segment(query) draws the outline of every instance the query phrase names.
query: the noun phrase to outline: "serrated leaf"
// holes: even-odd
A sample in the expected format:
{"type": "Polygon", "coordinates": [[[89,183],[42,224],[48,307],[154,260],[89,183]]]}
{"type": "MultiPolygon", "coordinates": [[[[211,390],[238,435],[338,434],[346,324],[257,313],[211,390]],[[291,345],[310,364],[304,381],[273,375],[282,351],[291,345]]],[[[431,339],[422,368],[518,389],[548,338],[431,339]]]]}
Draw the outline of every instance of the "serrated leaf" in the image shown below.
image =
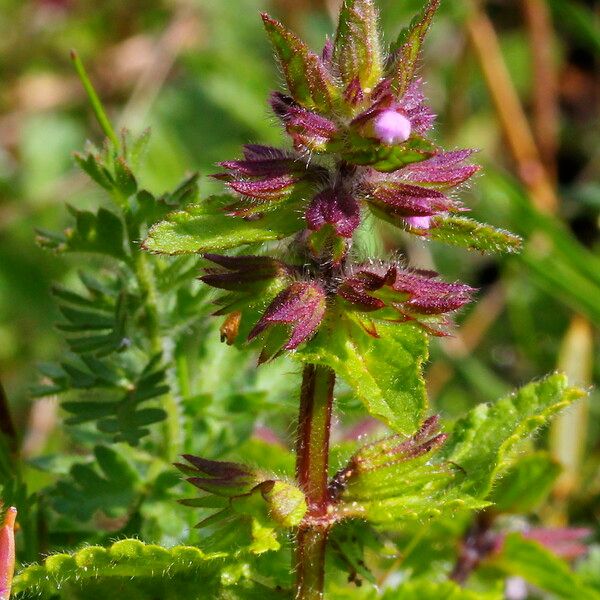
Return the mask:
{"type": "Polygon", "coordinates": [[[398,49],[392,68],[393,76],[392,83],[392,87],[395,93],[401,97],[407,90],[414,77],[423,42],[431,24],[434,16],[442,0],[429,0],[421,15],[415,18],[408,29],[402,32],[401,36],[395,45],[398,49]]]}
{"type": "Polygon", "coordinates": [[[133,195],[137,192],[137,181],[129,166],[123,157],[119,157],[114,161],[115,177],[115,187],[123,197],[127,198],[133,195]]]}
{"type": "Polygon", "coordinates": [[[425,520],[465,510],[478,510],[486,507],[489,503],[470,496],[461,491],[460,483],[464,478],[464,474],[452,465],[431,461],[431,457],[426,454],[417,458],[391,462],[386,466],[361,473],[351,478],[342,493],[339,508],[340,516],[365,519],[376,525],[396,525],[401,522],[425,520]]]}
{"type": "Polygon", "coordinates": [[[263,19],[266,30],[283,71],[290,93],[294,100],[306,108],[324,112],[328,112],[332,110],[338,92],[332,77],[319,57],[315,54],[293,33],[287,29],[279,22],[263,13],[263,19]]]}
{"type": "Polygon", "coordinates": [[[223,553],[207,554],[194,547],[180,546],[168,549],[154,545],[146,545],[136,540],[122,540],[108,548],[90,546],[74,554],[59,554],[48,557],[42,565],[33,565],[26,568],[16,576],[13,587],[15,598],[36,597],[42,600],[58,599],[63,600],[104,600],[116,597],[131,598],[137,600],[153,600],[157,598],[186,598],[190,600],[213,599],[218,600],[282,600],[287,595],[251,581],[248,569],[235,569],[236,564],[223,553]],[[236,577],[230,576],[235,570],[236,577]]]}
{"type": "Polygon", "coordinates": [[[572,571],[567,563],[535,541],[527,540],[520,534],[514,533],[506,537],[501,554],[493,560],[493,565],[500,568],[509,574],[521,577],[535,586],[566,600],[600,600],[600,591],[586,585],[582,578],[572,571]]]}
{"type": "Polygon", "coordinates": [[[519,252],[522,246],[522,238],[505,230],[496,228],[490,225],[481,223],[469,218],[452,216],[439,216],[433,218],[431,228],[427,230],[427,237],[436,241],[465,247],[482,252],[513,253],[519,252]]]}
{"type": "Polygon", "coordinates": [[[241,217],[228,216],[223,213],[226,206],[231,203],[231,196],[214,196],[198,204],[189,206],[185,210],[172,213],[163,221],[152,227],[142,247],[150,252],[173,255],[180,254],[202,253],[233,248],[247,244],[277,240],[290,236],[304,227],[303,213],[297,207],[287,204],[280,208],[265,213],[259,218],[245,219],[241,217]]]}
{"type": "Polygon", "coordinates": [[[75,218],[76,222],[74,227],[66,231],[65,236],[66,240],[64,251],[73,252],[89,252],[107,255],[123,260],[127,257],[124,250],[124,230],[123,225],[119,217],[109,210],[102,208],[95,214],[88,211],[81,211],[69,206],[69,211],[75,218]]]}
{"type": "Polygon", "coordinates": [[[457,422],[449,440],[442,450],[442,458],[457,465],[466,472],[467,476],[462,485],[464,492],[480,498],[487,497],[494,481],[511,466],[515,447],[535,431],[549,422],[552,416],[586,394],[580,389],[569,387],[565,375],[553,374],[542,380],[528,384],[513,394],[492,404],[483,404],[470,411],[468,415],[457,422]]]}
{"type": "Polygon", "coordinates": [[[411,324],[400,324],[384,322],[376,322],[378,338],[371,337],[349,314],[342,314],[338,319],[323,324],[314,338],[293,355],[303,362],[330,366],[348,384],[363,403],[372,416],[382,420],[394,430],[408,435],[417,429],[427,407],[427,401],[422,369],[428,354],[427,335],[419,328],[411,324]]]}
{"type": "Polygon", "coordinates": [[[97,511],[101,511],[109,517],[114,518],[123,516],[133,504],[139,494],[138,487],[140,482],[139,477],[131,465],[113,449],[103,446],[97,446],[94,451],[95,461],[91,464],[76,464],[71,468],[69,478],[59,481],[56,485],[51,496],[51,500],[55,509],[60,513],[84,522],[88,522],[97,511]]]}
{"type": "MultiPolygon", "coordinates": [[[[85,355],[76,362],[64,362],[59,367],[45,368],[45,375],[51,379],[53,387],[44,386],[37,391],[37,395],[47,395],[50,391],[61,393],[72,390],[83,390],[102,389],[107,398],[100,400],[78,399],[63,402],[61,406],[70,415],[65,422],[71,426],[89,422],[95,422],[99,430],[112,435],[115,441],[124,441],[134,446],[149,433],[148,426],[164,420],[166,416],[164,409],[153,407],[147,407],[142,404],[168,393],[170,389],[166,382],[166,371],[160,364],[160,354],[151,358],[141,373],[129,373],[113,361],[85,355]]],[[[95,338],[80,338],[86,340],[94,342],[95,338]]]]}
{"type": "Polygon", "coordinates": [[[89,175],[92,180],[108,191],[112,191],[114,188],[114,179],[108,170],[103,166],[100,158],[91,153],[84,154],[76,153],[74,155],[75,160],[81,169],[89,175]]]}
{"type": "Polygon", "coordinates": [[[372,0],[345,0],[342,6],[335,40],[333,57],[345,87],[358,78],[363,89],[371,89],[378,83],[383,71],[382,56],[381,52],[376,9],[372,0]]]}
{"type": "Polygon", "coordinates": [[[505,513],[527,514],[540,505],[548,496],[556,479],[561,471],[561,467],[548,452],[537,452],[521,458],[514,464],[503,478],[495,485],[490,500],[495,504],[495,510],[505,513]]]}

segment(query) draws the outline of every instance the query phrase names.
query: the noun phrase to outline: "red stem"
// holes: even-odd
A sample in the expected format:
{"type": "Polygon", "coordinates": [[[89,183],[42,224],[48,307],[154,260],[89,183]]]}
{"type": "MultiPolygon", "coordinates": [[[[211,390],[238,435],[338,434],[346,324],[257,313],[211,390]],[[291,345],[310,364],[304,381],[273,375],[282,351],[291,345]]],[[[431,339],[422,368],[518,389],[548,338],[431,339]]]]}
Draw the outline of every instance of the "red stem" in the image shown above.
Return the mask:
{"type": "Polygon", "coordinates": [[[296,450],[297,454],[296,471],[297,480],[306,495],[308,510],[304,523],[299,526],[296,536],[293,568],[296,574],[296,600],[319,600],[323,598],[325,562],[325,551],[329,529],[326,517],[329,505],[328,476],[329,446],[335,373],[327,367],[308,365],[304,369],[301,393],[299,421],[296,450]]]}

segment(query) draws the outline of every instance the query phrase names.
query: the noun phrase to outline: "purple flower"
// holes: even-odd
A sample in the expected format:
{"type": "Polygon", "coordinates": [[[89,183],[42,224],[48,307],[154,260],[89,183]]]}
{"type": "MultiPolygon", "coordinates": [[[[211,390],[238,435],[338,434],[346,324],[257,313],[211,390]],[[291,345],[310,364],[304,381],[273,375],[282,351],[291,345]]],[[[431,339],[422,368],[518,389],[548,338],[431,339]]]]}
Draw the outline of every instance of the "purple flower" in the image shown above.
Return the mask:
{"type": "Polygon", "coordinates": [[[431,217],[450,212],[459,212],[468,210],[461,202],[449,196],[445,190],[461,184],[479,170],[478,166],[463,163],[472,153],[471,149],[451,152],[442,152],[427,160],[409,165],[390,174],[382,174],[374,172],[364,181],[361,188],[366,200],[374,211],[393,223],[401,223],[408,231],[424,236],[431,226],[431,217]]]}
{"type": "Polygon", "coordinates": [[[314,231],[319,231],[324,225],[332,225],[337,235],[348,238],[352,237],[354,231],[360,223],[360,208],[356,199],[351,193],[339,188],[328,188],[316,195],[309,206],[306,212],[306,217],[309,228],[314,231]]]}
{"type": "Polygon", "coordinates": [[[363,312],[375,313],[374,317],[391,321],[414,321],[434,335],[446,335],[445,326],[449,324],[445,315],[455,311],[470,302],[474,289],[466,285],[458,283],[448,283],[438,280],[435,273],[419,271],[409,271],[402,269],[396,264],[362,265],[342,281],[337,290],[337,294],[357,310],[363,312]]]}
{"type": "Polygon", "coordinates": [[[362,135],[373,138],[388,146],[401,144],[405,142],[414,134],[422,135],[432,128],[435,116],[425,103],[421,80],[415,80],[402,98],[396,98],[391,89],[391,83],[387,80],[383,80],[377,87],[371,98],[371,106],[356,117],[351,123],[351,127],[362,135]]]}
{"type": "Polygon", "coordinates": [[[393,145],[405,142],[410,137],[412,128],[410,120],[397,110],[389,109],[381,112],[374,118],[373,125],[373,130],[376,137],[383,143],[387,145],[393,145]]]}
{"type": "Polygon", "coordinates": [[[311,338],[319,326],[325,314],[326,306],[326,294],[322,287],[316,282],[295,282],[277,296],[266,310],[262,317],[249,334],[248,339],[252,340],[273,325],[281,324],[290,326],[291,334],[284,348],[288,350],[293,350],[301,344],[311,338]]]}
{"type": "Polygon", "coordinates": [[[405,220],[406,224],[411,228],[419,230],[426,230],[430,229],[431,225],[431,216],[414,216],[412,217],[406,217],[405,220]]]}

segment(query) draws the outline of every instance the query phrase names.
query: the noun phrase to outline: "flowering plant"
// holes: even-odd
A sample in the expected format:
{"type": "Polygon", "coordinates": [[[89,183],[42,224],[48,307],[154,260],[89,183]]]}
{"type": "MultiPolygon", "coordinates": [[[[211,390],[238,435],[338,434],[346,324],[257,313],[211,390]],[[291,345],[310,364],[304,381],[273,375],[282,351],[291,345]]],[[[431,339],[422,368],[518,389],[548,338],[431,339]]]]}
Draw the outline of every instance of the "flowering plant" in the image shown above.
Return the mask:
{"type": "MultiPolygon", "coordinates": [[[[76,464],[52,492],[54,511],[88,522],[99,511],[117,522],[115,530],[130,536],[134,516],[156,527],[142,530],[180,539],[192,512],[169,503],[179,489],[170,464],[181,451],[185,460],[175,465],[201,493],[180,503],[199,510],[213,553],[186,545],[169,550],[131,540],[54,557],[17,575],[16,592],[36,591],[44,597],[99,597],[109,589],[139,597],[192,598],[361,598],[497,598],[497,576],[477,597],[450,580],[434,583],[419,575],[419,565],[405,569],[407,583],[390,593],[378,591],[376,572],[387,568],[367,556],[385,551],[384,536],[413,535],[411,544],[422,544],[414,526],[428,524],[431,537],[441,541],[450,522],[461,523],[455,542],[468,530],[474,513],[491,515],[496,505],[508,513],[513,505],[500,495],[498,481],[530,466],[521,453],[530,434],[581,394],[557,374],[529,385],[492,406],[480,405],[451,427],[429,415],[423,372],[429,337],[452,335],[452,315],[471,301],[477,290],[410,266],[404,259],[365,255],[359,244],[382,220],[421,240],[456,244],[472,250],[517,252],[521,239],[508,232],[470,220],[456,193],[480,168],[470,163],[473,150],[444,150],[428,137],[435,118],[425,101],[424,83],[416,74],[421,47],[440,1],[432,0],[389,49],[381,42],[374,0],[344,0],[334,38],[317,54],[283,25],[265,14],[262,18],[288,89],[272,93],[269,104],[291,140],[289,149],[247,144],[240,158],[220,163],[216,178],[226,185],[228,193],[199,200],[194,176],[172,193],[158,198],[140,187],[134,173],[144,138],[116,137],[77,58],[76,63],[109,139],[103,151],[93,148],[76,158],[82,168],[113,197],[114,209],[91,213],[73,210],[78,225],[63,235],[40,233],[41,244],[58,251],[93,252],[112,257],[118,266],[103,282],[82,275],[83,294],[57,289],[74,359],[45,370],[47,383],[39,395],[77,391],[84,396],[63,403],[73,425],[95,424],[94,436],[110,436],[124,451],[98,443],[92,464],[76,464]],[[221,340],[256,355],[259,365],[287,359],[302,365],[293,475],[265,453],[265,464],[226,459],[202,441],[205,437],[217,449],[226,433],[211,439],[206,398],[191,389],[184,349],[200,333],[210,332],[202,313],[210,298],[219,318],[221,340]],[[335,467],[330,460],[335,395],[341,390],[360,402],[367,413],[389,428],[387,438],[343,444],[335,467]],[[163,423],[159,461],[146,440],[163,423]],[[192,282],[199,255],[203,260],[202,287],[192,282]],[[112,399],[85,397],[92,390],[102,390],[112,399]],[[174,526],[167,533],[165,512],[173,511],[174,526]],[[291,549],[292,579],[285,564],[291,549]],[[203,445],[207,453],[197,457],[196,447],[203,445]]],[[[479,544],[475,565],[500,553],[499,544],[479,544]]],[[[467,536],[452,579],[465,582],[467,536]]],[[[491,520],[475,537],[481,541],[492,528],[491,520]]],[[[547,481],[548,463],[543,461],[540,481],[547,481]]],[[[274,445],[275,452],[289,456],[287,449],[274,445]]]]}

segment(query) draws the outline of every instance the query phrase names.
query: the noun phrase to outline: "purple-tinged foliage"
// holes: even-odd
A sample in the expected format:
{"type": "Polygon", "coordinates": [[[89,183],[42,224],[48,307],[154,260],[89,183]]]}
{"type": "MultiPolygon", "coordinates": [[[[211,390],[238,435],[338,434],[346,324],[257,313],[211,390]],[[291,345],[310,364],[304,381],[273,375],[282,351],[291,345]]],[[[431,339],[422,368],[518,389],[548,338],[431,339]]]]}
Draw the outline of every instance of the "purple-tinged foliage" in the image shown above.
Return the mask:
{"type": "Polygon", "coordinates": [[[323,151],[327,149],[327,144],[333,140],[338,132],[338,128],[333,121],[315,112],[306,109],[299,105],[293,98],[279,92],[272,92],[270,103],[274,113],[281,120],[292,140],[295,149],[299,151],[323,151]]]}
{"type": "Polygon", "coordinates": [[[226,181],[228,186],[243,198],[227,207],[231,214],[238,216],[248,216],[257,211],[262,211],[276,203],[308,189],[327,176],[326,170],[315,165],[309,165],[304,159],[271,147],[251,145],[244,148],[244,160],[226,161],[218,164],[228,172],[212,176],[217,179],[226,181]]]}
{"type": "Polygon", "coordinates": [[[421,162],[410,164],[397,172],[397,178],[411,182],[426,185],[435,185],[444,188],[455,187],[465,182],[481,169],[478,165],[461,164],[473,154],[473,150],[467,149],[457,151],[441,152],[433,157],[421,162]]]}
{"type": "Polygon", "coordinates": [[[455,212],[465,209],[461,203],[450,198],[443,193],[433,189],[391,181],[381,181],[383,182],[367,185],[369,203],[390,216],[409,217],[427,217],[446,212],[455,212]]]}
{"type": "Polygon", "coordinates": [[[360,225],[360,207],[354,195],[341,187],[325,189],[314,197],[306,212],[306,218],[309,229],[317,231],[326,225],[332,225],[337,235],[347,238],[351,238],[355,230],[360,225]]]}
{"type": "Polygon", "coordinates": [[[435,273],[419,271],[410,271],[402,269],[396,264],[383,264],[356,266],[352,273],[343,279],[337,290],[337,294],[346,301],[356,310],[363,312],[382,312],[372,317],[399,322],[414,321],[434,335],[447,335],[444,329],[449,323],[445,315],[459,309],[470,302],[474,289],[466,285],[457,283],[448,283],[438,280],[435,273]]]}
{"type": "Polygon", "coordinates": [[[291,327],[291,334],[284,348],[288,350],[293,350],[301,344],[311,338],[321,323],[325,314],[326,306],[326,295],[324,289],[316,282],[295,282],[277,296],[266,310],[263,316],[249,334],[249,340],[254,339],[272,325],[287,325],[291,327]]]}
{"type": "Polygon", "coordinates": [[[213,287],[230,291],[239,291],[246,289],[254,284],[280,277],[285,277],[291,275],[290,267],[282,262],[273,258],[262,256],[238,256],[232,257],[213,254],[207,254],[203,257],[221,268],[208,268],[200,279],[205,283],[213,287]]]}
{"type": "Polygon", "coordinates": [[[251,489],[264,479],[263,474],[259,471],[238,463],[215,461],[187,454],[182,457],[191,464],[178,463],[174,465],[186,475],[192,475],[185,480],[196,487],[211,494],[227,497],[248,493],[251,489]]]}

